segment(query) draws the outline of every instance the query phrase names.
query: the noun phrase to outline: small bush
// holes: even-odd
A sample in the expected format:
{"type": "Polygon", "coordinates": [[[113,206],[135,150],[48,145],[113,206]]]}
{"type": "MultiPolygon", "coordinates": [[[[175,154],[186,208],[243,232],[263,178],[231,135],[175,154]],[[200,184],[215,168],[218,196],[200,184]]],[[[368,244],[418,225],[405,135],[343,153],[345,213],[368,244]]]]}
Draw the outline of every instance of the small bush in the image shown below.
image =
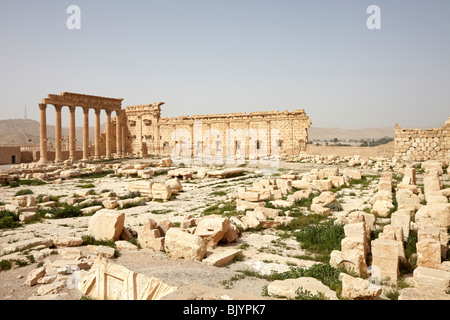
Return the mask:
{"type": "Polygon", "coordinates": [[[18,214],[17,216],[15,213],[9,211],[3,210],[4,211],[0,211],[0,229],[11,229],[16,228],[20,226],[18,214]]]}
{"type": "Polygon", "coordinates": [[[334,225],[333,221],[326,221],[328,222],[317,225],[308,226],[304,228],[299,231],[294,233],[298,242],[302,242],[301,243],[302,248],[314,253],[322,255],[329,258],[330,253],[334,250],[341,250],[341,240],[345,237],[343,225],[334,225]]]}
{"type": "Polygon", "coordinates": [[[310,291],[306,290],[304,292],[303,288],[298,288],[296,291],[297,297],[296,295],[295,300],[328,300],[322,292],[318,292],[318,293],[314,295],[310,291]]]}
{"type": "Polygon", "coordinates": [[[326,206],[332,211],[343,211],[342,204],[341,206],[340,202],[333,202],[335,203],[331,203],[328,205],[326,206]]]}
{"type": "Polygon", "coordinates": [[[90,183],[91,184],[77,185],[75,186],[79,188],[86,188],[84,189],[93,188],[96,186],[94,184],[90,183]]]}
{"type": "Polygon", "coordinates": [[[78,217],[83,216],[83,214],[80,207],[66,204],[65,204],[61,207],[55,207],[48,210],[42,210],[42,209],[38,211],[38,217],[42,217],[46,214],[49,213],[53,215],[53,219],[62,219],[67,218],[78,217]]]}
{"type": "Polygon", "coordinates": [[[19,196],[33,194],[33,191],[30,189],[22,189],[18,191],[15,194],[15,196],[19,196]]]}
{"type": "Polygon", "coordinates": [[[8,260],[1,260],[0,263],[0,271],[6,271],[11,269],[11,262],[8,260]]]}
{"type": "Polygon", "coordinates": [[[83,237],[82,235],[83,245],[95,245],[100,246],[100,245],[104,246],[108,246],[112,248],[116,248],[115,242],[114,241],[98,240],[96,239],[92,236],[88,235],[84,235],[83,237]]]}

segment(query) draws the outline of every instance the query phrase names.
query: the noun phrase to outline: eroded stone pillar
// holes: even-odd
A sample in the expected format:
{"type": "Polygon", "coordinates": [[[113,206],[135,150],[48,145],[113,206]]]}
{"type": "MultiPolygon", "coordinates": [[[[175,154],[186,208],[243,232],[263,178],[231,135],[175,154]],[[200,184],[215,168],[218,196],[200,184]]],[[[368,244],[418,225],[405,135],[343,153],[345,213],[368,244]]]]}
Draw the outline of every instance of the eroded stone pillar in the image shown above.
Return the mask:
{"type": "Polygon", "coordinates": [[[100,160],[100,115],[101,109],[95,109],[95,132],[94,151],[94,160],[100,160]]]}
{"type": "Polygon", "coordinates": [[[106,155],[106,159],[110,159],[111,157],[111,110],[106,110],[106,155]]]}
{"type": "Polygon", "coordinates": [[[47,132],[46,115],[46,111],[47,105],[45,104],[39,104],[40,112],[40,158],[39,162],[43,162],[43,163],[47,162],[48,158],[47,157],[47,132]]]}
{"type": "Polygon", "coordinates": [[[76,143],[76,135],[75,114],[75,106],[71,106],[69,108],[70,114],[70,118],[69,139],[69,160],[74,161],[75,161],[76,143]]]}
{"type": "Polygon", "coordinates": [[[121,121],[121,111],[116,111],[116,157],[118,158],[122,157],[122,141],[121,136],[122,132],[121,127],[122,126],[121,121]]]}
{"type": "Polygon", "coordinates": [[[84,116],[83,119],[83,160],[85,161],[89,160],[89,108],[87,107],[83,107],[84,116]]]}
{"type": "Polygon", "coordinates": [[[125,133],[125,122],[126,120],[124,112],[122,112],[121,117],[121,124],[122,122],[121,129],[121,151],[122,149],[121,157],[125,157],[126,153],[126,148],[125,133]]]}
{"type": "Polygon", "coordinates": [[[61,112],[62,106],[56,105],[55,106],[55,157],[55,162],[57,163],[62,161],[62,154],[61,145],[62,135],[61,116],[61,112]]]}

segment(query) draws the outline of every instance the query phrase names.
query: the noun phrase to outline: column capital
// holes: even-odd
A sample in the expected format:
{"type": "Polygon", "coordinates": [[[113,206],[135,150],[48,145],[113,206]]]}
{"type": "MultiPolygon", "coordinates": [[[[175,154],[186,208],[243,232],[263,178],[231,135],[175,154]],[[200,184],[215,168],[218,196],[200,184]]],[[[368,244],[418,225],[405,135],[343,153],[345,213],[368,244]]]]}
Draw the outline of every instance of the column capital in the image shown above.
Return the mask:
{"type": "Polygon", "coordinates": [[[60,112],[63,106],[61,105],[54,105],[56,111],[60,112]]]}
{"type": "Polygon", "coordinates": [[[47,106],[47,104],[39,104],[40,111],[41,110],[46,110],[47,106]]]}
{"type": "Polygon", "coordinates": [[[97,109],[93,109],[95,110],[95,114],[98,115],[100,115],[101,111],[101,109],[95,108],[97,109]]]}
{"type": "Polygon", "coordinates": [[[106,114],[110,116],[111,116],[112,110],[108,109],[105,109],[106,114]]]}
{"type": "Polygon", "coordinates": [[[76,106],[68,106],[68,107],[70,111],[71,112],[75,112],[76,106]]]}

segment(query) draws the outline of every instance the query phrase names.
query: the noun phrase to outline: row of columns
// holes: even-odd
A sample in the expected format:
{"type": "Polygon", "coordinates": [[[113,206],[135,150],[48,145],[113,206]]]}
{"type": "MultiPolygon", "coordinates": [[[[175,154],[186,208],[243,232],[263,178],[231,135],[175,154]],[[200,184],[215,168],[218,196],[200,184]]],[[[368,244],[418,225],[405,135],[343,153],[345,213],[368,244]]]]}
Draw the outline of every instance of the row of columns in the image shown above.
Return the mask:
{"type": "MultiPolygon", "coordinates": [[[[40,162],[48,162],[47,147],[47,127],[46,114],[47,104],[39,104],[40,112],[40,162]]],[[[123,157],[125,146],[125,127],[123,123],[123,116],[122,111],[116,111],[116,157],[123,157]]],[[[63,106],[59,105],[55,105],[56,116],[55,131],[55,162],[62,162],[62,151],[61,147],[62,135],[61,112],[63,106]]],[[[69,160],[75,161],[76,143],[75,106],[69,106],[70,116],[69,143],[69,160]]],[[[89,160],[89,107],[83,107],[83,161],[89,160]]],[[[101,109],[95,108],[95,129],[94,152],[94,160],[100,160],[100,117],[101,109]]],[[[111,145],[111,116],[112,110],[105,109],[106,115],[106,150],[105,155],[106,159],[110,159],[112,154],[111,145]]]]}

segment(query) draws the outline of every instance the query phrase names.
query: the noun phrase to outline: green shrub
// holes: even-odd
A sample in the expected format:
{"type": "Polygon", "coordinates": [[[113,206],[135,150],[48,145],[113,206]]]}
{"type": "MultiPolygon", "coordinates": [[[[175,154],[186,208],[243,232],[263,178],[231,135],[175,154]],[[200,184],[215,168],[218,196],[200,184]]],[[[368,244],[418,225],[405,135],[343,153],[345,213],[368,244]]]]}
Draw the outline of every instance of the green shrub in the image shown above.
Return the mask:
{"type": "Polygon", "coordinates": [[[310,291],[306,290],[304,292],[303,288],[298,288],[296,291],[296,295],[295,300],[328,300],[322,292],[318,292],[317,294],[312,294],[310,291]]]}
{"type": "Polygon", "coordinates": [[[10,188],[13,188],[18,187],[22,185],[31,186],[35,186],[46,185],[47,183],[41,180],[33,180],[23,179],[25,180],[20,180],[12,182],[9,185],[10,188]]]}
{"type": "Polygon", "coordinates": [[[83,245],[95,245],[100,246],[100,245],[104,246],[108,246],[112,248],[116,248],[115,242],[114,241],[100,240],[95,239],[93,236],[87,235],[82,235],[83,245]]]}
{"type": "Polygon", "coordinates": [[[48,210],[44,210],[40,209],[38,212],[38,217],[42,217],[46,214],[49,213],[53,215],[53,219],[61,219],[68,218],[84,216],[81,210],[81,208],[82,207],[65,204],[64,203],[62,207],[54,207],[48,210]]]}
{"type": "Polygon", "coordinates": [[[312,225],[305,227],[297,232],[294,232],[294,236],[296,237],[297,241],[301,243],[302,248],[314,253],[322,255],[329,257],[330,253],[334,250],[341,250],[341,240],[345,237],[343,225],[335,225],[331,220],[324,223],[317,225],[312,225]]]}
{"type": "Polygon", "coordinates": [[[297,230],[313,224],[317,224],[321,221],[327,218],[322,215],[318,214],[311,214],[307,215],[303,214],[301,214],[294,217],[290,224],[281,224],[275,228],[279,230],[290,231],[297,230]]]}
{"type": "Polygon", "coordinates": [[[8,260],[1,260],[0,263],[0,271],[6,271],[11,269],[11,262],[8,260]]]}
{"type": "Polygon", "coordinates": [[[77,185],[75,186],[79,188],[86,188],[84,189],[93,188],[96,186],[94,184],[90,183],[91,184],[77,185]]]}
{"type": "Polygon", "coordinates": [[[0,229],[11,229],[16,228],[20,226],[19,219],[18,215],[12,212],[5,210],[1,211],[0,212],[0,229]]]}
{"type": "Polygon", "coordinates": [[[33,194],[33,191],[30,189],[22,189],[18,191],[15,194],[15,196],[19,196],[33,194]]]}
{"type": "Polygon", "coordinates": [[[339,201],[338,203],[337,201],[333,203],[331,203],[328,205],[326,206],[332,211],[343,211],[343,210],[342,206],[339,201]]]}

